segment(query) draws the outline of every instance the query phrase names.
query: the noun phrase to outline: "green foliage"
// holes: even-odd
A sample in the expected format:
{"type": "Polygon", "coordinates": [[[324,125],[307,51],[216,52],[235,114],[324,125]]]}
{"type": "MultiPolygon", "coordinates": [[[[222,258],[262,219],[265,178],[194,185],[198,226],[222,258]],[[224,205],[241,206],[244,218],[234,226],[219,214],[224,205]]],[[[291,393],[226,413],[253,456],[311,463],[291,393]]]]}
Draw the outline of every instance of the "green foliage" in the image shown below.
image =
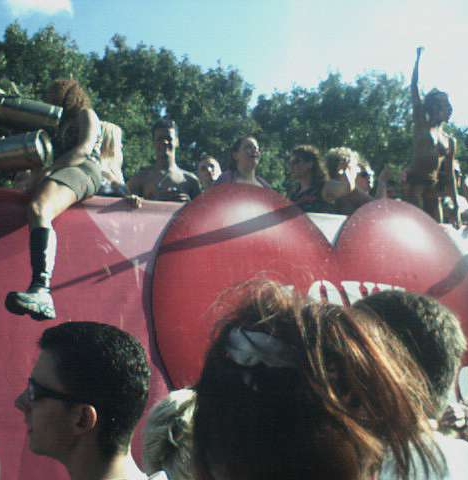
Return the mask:
{"type": "MultiPolygon", "coordinates": [[[[332,73],[314,88],[295,87],[289,92],[276,92],[269,97],[260,96],[253,108],[249,108],[253,89],[235,69],[218,66],[205,71],[185,57],[179,59],[169,50],[140,44],[133,48],[129,47],[124,36],[115,33],[102,56],[80,53],[74,41],[67,36],[60,35],[51,24],[31,36],[15,22],[6,28],[0,47],[0,77],[14,81],[24,96],[40,98],[50,82],[56,78],[76,78],[88,89],[99,117],[120,125],[124,132],[125,176],[130,176],[153,161],[151,126],[158,117],[169,114],[179,125],[181,146],[178,160],[183,167],[193,171],[202,153],[213,155],[224,165],[228,165],[230,147],[238,136],[253,134],[258,137],[263,153],[258,173],[283,193],[288,187],[286,161],[295,145],[312,142],[322,150],[338,146],[350,146],[367,158],[378,173],[385,163],[390,167],[397,181],[412,155],[412,128],[410,94],[402,78],[391,78],[384,74],[372,72],[361,76],[352,84],[344,83],[339,73],[332,73]]],[[[468,168],[468,130],[449,125],[449,131],[458,139],[458,159],[468,168]]]]}

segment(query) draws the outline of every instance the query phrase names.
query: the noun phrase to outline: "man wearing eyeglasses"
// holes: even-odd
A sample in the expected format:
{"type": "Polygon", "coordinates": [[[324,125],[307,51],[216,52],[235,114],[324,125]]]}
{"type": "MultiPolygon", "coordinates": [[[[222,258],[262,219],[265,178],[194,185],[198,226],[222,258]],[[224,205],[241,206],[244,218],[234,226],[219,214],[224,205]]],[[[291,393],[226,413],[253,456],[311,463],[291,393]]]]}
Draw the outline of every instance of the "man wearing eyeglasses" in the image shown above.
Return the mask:
{"type": "Polygon", "coordinates": [[[15,402],[16,407],[23,412],[28,431],[30,448],[34,453],[51,457],[61,462],[68,470],[71,480],[142,480],[146,478],[135,464],[130,452],[130,445],[134,429],[144,410],[148,396],[150,371],[144,349],[138,341],[127,333],[109,325],[90,322],[68,322],[44,331],[39,341],[41,352],[29,379],[27,387],[15,402]]]}

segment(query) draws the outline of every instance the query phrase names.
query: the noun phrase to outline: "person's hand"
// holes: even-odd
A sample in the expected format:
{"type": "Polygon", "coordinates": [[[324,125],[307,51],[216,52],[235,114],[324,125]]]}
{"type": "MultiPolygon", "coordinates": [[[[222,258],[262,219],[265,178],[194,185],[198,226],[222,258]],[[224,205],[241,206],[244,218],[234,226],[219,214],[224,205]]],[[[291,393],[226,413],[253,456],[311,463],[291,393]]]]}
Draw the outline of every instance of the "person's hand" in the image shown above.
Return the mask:
{"type": "Polygon", "coordinates": [[[378,181],[383,183],[387,183],[391,178],[392,174],[391,171],[387,165],[385,165],[378,177],[378,181]]]}
{"type": "Polygon", "coordinates": [[[142,207],[142,198],[137,195],[133,194],[131,194],[124,197],[127,203],[133,208],[137,209],[142,207]]]}
{"type": "Polygon", "coordinates": [[[189,202],[191,199],[189,195],[185,193],[180,191],[175,187],[171,187],[164,191],[161,191],[158,195],[157,199],[161,201],[187,202],[189,202]]]}
{"type": "Polygon", "coordinates": [[[462,224],[461,214],[458,206],[455,206],[454,210],[453,219],[453,224],[454,228],[458,230],[459,229],[461,228],[462,224]]]}
{"type": "Polygon", "coordinates": [[[458,430],[466,427],[467,421],[468,411],[468,407],[461,403],[450,403],[444,412],[441,418],[438,423],[441,430],[457,429],[458,430]]]}

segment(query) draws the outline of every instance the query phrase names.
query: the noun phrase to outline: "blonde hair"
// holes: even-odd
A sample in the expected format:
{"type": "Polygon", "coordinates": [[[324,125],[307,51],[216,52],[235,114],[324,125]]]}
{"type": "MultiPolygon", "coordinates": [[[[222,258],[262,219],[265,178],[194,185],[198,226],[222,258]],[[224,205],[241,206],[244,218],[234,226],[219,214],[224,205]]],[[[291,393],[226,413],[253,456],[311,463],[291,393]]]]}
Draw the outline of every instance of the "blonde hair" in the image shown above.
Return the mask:
{"type": "Polygon", "coordinates": [[[359,153],[347,147],[336,147],[328,150],[325,156],[326,163],[328,171],[330,178],[336,178],[340,170],[347,167],[354,159],[358,164],[361,159],[359,153]]]}
{"type": "Polygon", "coordinates": [[[121,183],[124,183],[124,179],[122,171],[123,160],[122,147],[122,129],[117,125],[113,123],[105,121],[101,121],[102,136],[101,157],[101,162],[103,171],[111,174],[115,180],[121,183]]]}
{"type": "Polygon", "coordinates": [[[150,475],[163,469],[171,480],[189,480],[193,478],[191,471],[192,425],[192,421],[195,405],[196,395],[194,391],[189,389],[180,389],[170,393],[168,397],[152,409],[144,433],[143,459],[146,473],[150,475]]]}

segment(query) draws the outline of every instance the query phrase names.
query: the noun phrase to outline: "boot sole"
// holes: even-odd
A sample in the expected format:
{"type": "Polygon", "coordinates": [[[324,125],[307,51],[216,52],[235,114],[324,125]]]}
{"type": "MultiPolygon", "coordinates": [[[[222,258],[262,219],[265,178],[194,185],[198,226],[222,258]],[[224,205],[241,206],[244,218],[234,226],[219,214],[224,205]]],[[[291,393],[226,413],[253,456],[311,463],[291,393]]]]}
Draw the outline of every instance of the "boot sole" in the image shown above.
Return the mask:
{"type": "Polygon", "coordinates": [[[5,300],[5,306],[7,310],[11,313],[22,316],[27,314],[31,316],[31,318],[37,321],[50,320],[55,320],[56,316],[48,316],[42,313],[34,312],[18,304],[15,296],[15,292],[9,292],[5,300]]]}

